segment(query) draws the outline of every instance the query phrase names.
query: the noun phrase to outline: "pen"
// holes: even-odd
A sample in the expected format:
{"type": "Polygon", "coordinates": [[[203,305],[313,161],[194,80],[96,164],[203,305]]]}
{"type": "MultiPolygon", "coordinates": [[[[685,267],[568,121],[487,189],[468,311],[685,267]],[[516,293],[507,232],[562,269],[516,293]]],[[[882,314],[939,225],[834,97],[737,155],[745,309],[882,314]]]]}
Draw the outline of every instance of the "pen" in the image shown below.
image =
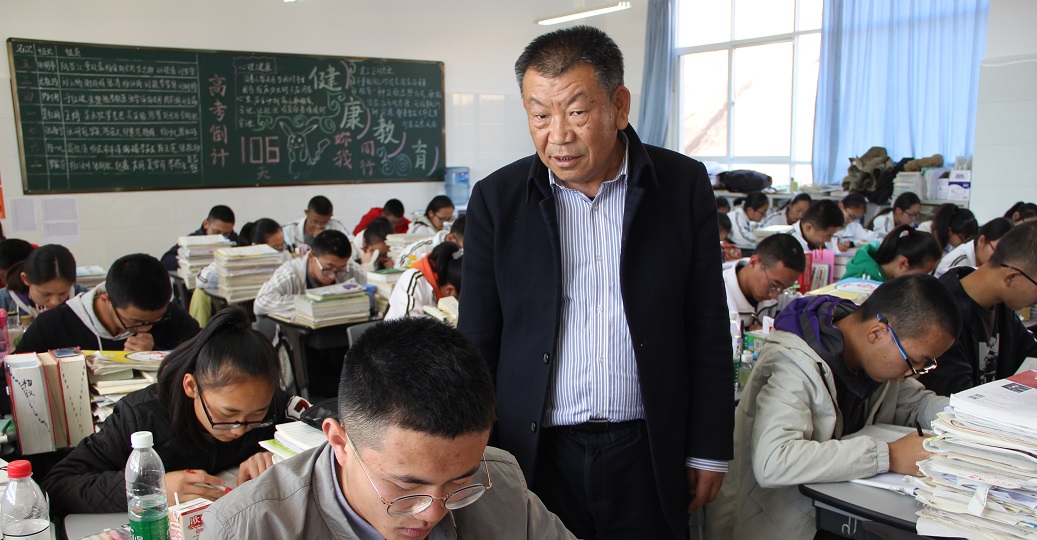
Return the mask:
{"type": "Polygon", "coordinates": [[[916,420],[915,425],[917,429],[918,436],[921,437],[925,437],[920,421],[916,420]]]}

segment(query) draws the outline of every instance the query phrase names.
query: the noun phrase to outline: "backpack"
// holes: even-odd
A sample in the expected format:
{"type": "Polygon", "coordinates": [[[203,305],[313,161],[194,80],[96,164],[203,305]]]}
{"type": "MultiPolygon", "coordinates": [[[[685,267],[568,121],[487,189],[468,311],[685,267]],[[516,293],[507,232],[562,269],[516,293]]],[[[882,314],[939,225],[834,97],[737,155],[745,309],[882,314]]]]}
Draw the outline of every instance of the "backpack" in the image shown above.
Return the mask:
{"type": "Polygon", "coordinates": [[[762,190],[772,185],[772,178],[765,174],[751,170],[733,170],[719,173],[718,178],[724,189],[734,192],[749,193],[762,190]]]}

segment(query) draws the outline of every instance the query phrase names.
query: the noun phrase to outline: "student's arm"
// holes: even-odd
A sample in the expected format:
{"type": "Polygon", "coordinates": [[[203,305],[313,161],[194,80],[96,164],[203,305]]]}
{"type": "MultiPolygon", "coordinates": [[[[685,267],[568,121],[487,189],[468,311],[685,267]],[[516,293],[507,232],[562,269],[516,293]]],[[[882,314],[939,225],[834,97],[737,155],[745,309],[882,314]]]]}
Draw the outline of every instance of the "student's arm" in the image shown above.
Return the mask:
{"type": "Polygon", "coordinates": [[[390,320],[423,315],[422,304],[419,300],[419,296],[427,282],[421,272],[412,270],[404,274],[394,286],[388,302],[388,309],[384,318],[390,320]]]}
{"type": "Polygon", "coordinates": [[[154,340],[154,350],[171,350],[196,335],[200,330],[198,322],[185,312],[183,308],[175,304],[170,304],[168,310],[170,319],[151,329],[154,340]]]}
{"type": "Polygon", "coordinates": [[[260,290],[254,303],[254,311],[256,315],[267,315],[273,313],[287,314],[294,311],[294,296],[303,292],[299,290],[295,282],[295,277],[287,262],[273,274],[260,290]]]}
{"type": "Polygon", "coordinates": [[[896,385],[897,399],[894,417],[894,424],[911,427],[915,426],[916,421],[922,424],[923,428],[928,429],[937,414],[945,409],[949,403],[949,397],[939,396],[927,389],[919,382],[913,379],[907,379],[900,383],[889,383],[896,385]]]}
{"type": "Polygon", "coordinates": [[[968,330],[963,329],[961,334],[953,345],[941,356],[937,360],[937,368],[928,374],[921,376],[918,380],[925,388],[932,391],[941,396],[949,396],[953,393],[965,390],[975,386],[975,367],[978,363],[978,353],[972,340],[963,340],[968,330]]]}
{"type": "Polygon", "coordinates": [[[178,251],[179,245],[175,243],[168,251],[163,254],[160,260],[164,267],[169,271],[175,271],[179,268],[178,259],[178,251]]]}

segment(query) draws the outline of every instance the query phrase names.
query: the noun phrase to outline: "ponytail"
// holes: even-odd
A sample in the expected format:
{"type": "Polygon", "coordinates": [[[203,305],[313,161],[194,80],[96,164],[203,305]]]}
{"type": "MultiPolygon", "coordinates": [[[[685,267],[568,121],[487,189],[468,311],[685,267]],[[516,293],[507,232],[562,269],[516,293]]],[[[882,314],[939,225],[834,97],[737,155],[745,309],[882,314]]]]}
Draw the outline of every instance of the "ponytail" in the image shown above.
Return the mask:
{"type": "Polygon", "coordinates": [[[969,210],[961,208],[954,204],[948,203],[938,207],[932,218],[932,232],[942,250],[946,248],[949,243],[951,233],[957,234],[964,241],[972,240],[978,233],[978,224],[973,213],[969,210]]]}
{"type": "Polygon", "coordinates": [[[439,287],[449,284],[454,286],[460,295],[462,278],[462,255],[463,253],[458,245],[452,242],[443,242],[431,251],[429,257],[432,268],[437,277],[437,281],[436,285],[439,287]]]}
{"type": "Polygon", "coordinates": [[[238,246],[245,246],[259,244],[265,244],[270,236],[281,230],[281,226],[274,220],[267,218],[261,218],[255,221],[247,223],[242,227],[241,232],[238,237],[238,246]]]}
{"type": "Polygon", "coordinates": [[[923,266],[928,262],[941,260],[943,252],[933,235],[925,232],[914,229],[912,225],[905,224],[894,228],[885,238],[877,250],[874,261],[880,265],[889,263],[898,256],[904,256],[908,262],[910,268],[917,268],[923,266]]]}

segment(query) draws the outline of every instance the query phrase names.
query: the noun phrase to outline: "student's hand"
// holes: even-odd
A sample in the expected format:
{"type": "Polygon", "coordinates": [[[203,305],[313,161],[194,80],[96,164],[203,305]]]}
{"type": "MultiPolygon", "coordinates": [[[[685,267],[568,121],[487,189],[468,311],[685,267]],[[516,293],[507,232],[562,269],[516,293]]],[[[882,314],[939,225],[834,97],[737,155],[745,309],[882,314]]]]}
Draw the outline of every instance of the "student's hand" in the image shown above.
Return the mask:
{"type": "Polygon", "coordinates": [[[923,448],[922,443],[926,437],[920,437],[915,433],[911,433],[893,442],[888,443],[889,451],[890,472],[908,475],[915,475],[919,472],[917,462],[923,461],[930,456],[930,453],[923,448]]]}
{"type": "Polygon", "coordinates": [[[237,480],[238,486],[247,481],[256,478],[273,465],[273,454],[270,452],[261,452],[252,456],[240,464],[237,480]]]}
{"type": "Polygon", "coordinates": [[[393,259],[387,256],[379,257],[378,263],[382,269],[387,269],[392,268],[396,265],[393,259]]]}
{"type": "Polygon", "coordinates": [[[148,333],[140,333],[130,336],[125,342],[124,349],[128,351],[153,351],[155,344],[152,334],[148,333]]]}
{"type": "Polygon", "coordinates": [[[839,242],[838,245],[838,249],[841,251],[846,251],[852,248],[854,243],[850,242],[839,242]]]}
{"type": "Polygon", "coordinates": [[[692,500],[688,507],[688,513],[692,514],[699,508],[713,501],[718,493],[725,475],[725,473],[698,469],[688,467],[687,470],[689,493],[692,497],[692,500]]]}
{"type": "Polygon", "coordinates": [[[196,485],[197,484],[208,484],[214,486],[224,486],[224,481],[201,470],[188,470],[170,472],[165,475],[167,498],[169,507],[175,504],[174,492],[178,496],[180,501],[184,502],[198,497],[202,497],[211,500],[215,500],[221,497],[226,493],[227,489],[196,485]]]}

